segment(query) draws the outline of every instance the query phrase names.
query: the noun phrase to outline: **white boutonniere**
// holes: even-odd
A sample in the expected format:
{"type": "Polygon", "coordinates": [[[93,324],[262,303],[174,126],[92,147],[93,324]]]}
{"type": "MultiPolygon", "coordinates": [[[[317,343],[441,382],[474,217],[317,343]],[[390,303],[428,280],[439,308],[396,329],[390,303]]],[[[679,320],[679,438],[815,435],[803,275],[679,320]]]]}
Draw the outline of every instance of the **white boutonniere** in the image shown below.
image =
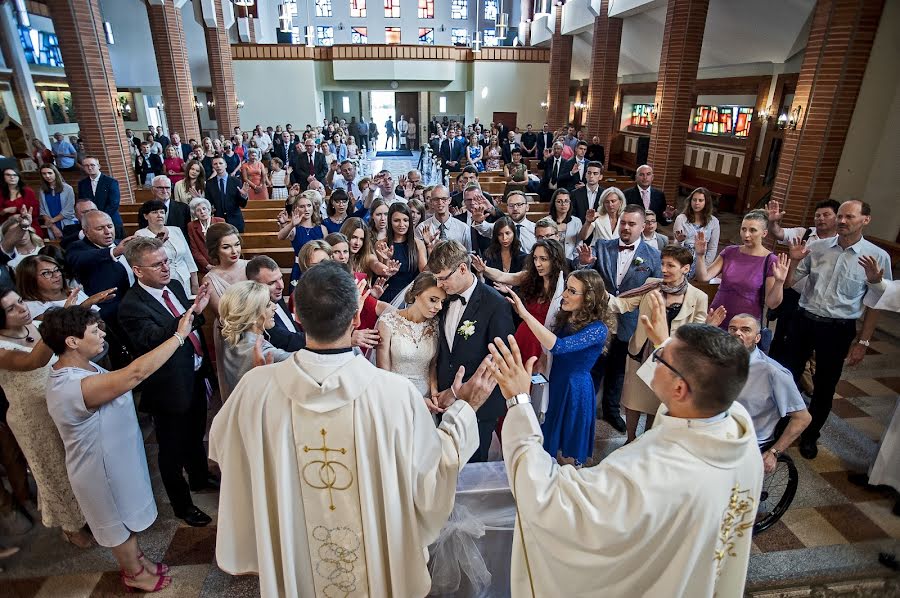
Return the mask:
{"type": "Polygon", "coordinates": [[[458,334],[464,337],[466,340],[475,333],[475,325],[478,321],[471,321],[467,320],[462,322],[457,331],[458,334]]]}
{"type": "Polygon", "coordinates": [[[644,259],[640,257],[637,257],[633,260],[632,265],[635,266],[639,266],[643,264],[644,263],[644,259]]]}

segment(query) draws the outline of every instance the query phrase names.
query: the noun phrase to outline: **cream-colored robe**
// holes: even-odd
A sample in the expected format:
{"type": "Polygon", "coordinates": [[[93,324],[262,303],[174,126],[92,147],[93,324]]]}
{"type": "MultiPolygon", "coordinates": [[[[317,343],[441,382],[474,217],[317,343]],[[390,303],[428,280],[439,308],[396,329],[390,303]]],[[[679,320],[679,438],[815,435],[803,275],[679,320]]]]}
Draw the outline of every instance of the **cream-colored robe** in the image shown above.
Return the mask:
{"type": "MultiPolygon", "coordinates": [[[[453,507],[458,473],[479,445],[475,411],[459,400],[445,413],[438,429],[414,385],[397,375],[376,368],[364,358],[346,353],[335,356],[301,351],[282,363],[253,369],[245,375],[214,420],[210,435],[210,457],[219,463],[222,471],[216,550],[218,566],[230,574],[259,573],[262,597],[313,597],[327,556],[313,540],[324,526],[336,535],[351,527],[360,538],[359,562],[353,562],[355,556],[341,555],[357,575],[356,583],[337,584],[346,596],[425,596],[431,585],[426,565],[427,546],[437,538],[453,507]],[[323,437],[327,427],[326,444],[333,447],[348,446],[356,461],[321,467],[323,437]],[[329,493],[340,508],[306,513],[304,505],[324,498],[326,506],[329,493]],[[335,414],[352,415],[352,425],[339,430],[335,414]],[[334,489],[323,489],[331,475],[334,489]],[[304,428],[308,438],[296,436],[304,428]],[[341,435],[350,442],[336,442],[341,435]],[[355,508],[346,509],[348,499],[355,508]],[[348,476],[354,479],[346,489],[348,476]]],[[[326,459],[339,461],[344,455],[332,449],[326,459]]]]}
{"type": "Polygon", "coordinates": [[[659,410],[654,428],[592,468],[561,467],[543,450],[541,430],[529,405],[516,406],[508,411],[503,428],[503,453],[518,512],[511,562],[512,597],[584,596],[621,597],[741,597],[750,554],[751,536],[764,472],[752,422],[745,409],[735,402],[726,418],[711,424],[670,417],[663,405],[659,410]]]}

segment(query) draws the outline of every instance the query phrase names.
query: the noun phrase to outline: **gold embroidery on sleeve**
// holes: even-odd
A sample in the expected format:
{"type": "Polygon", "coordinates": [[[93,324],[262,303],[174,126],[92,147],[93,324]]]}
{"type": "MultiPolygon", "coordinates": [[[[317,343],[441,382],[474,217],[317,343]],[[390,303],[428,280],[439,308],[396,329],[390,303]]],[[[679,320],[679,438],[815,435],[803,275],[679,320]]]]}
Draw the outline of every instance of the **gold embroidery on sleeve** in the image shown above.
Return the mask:
{"type": "Polygon", "coordinates": [[[353,484],[353,474],[347,466],[334,459],[329,459],[328,452],[346,454],[346,448],[333,448],[327,447],[326,437],[328,432],[323,428],[320,432],[322,436],[322,445],[318,448],[314,448],[304,445],[303,452],[322,451],[322,459],[309,462],[302,469],[303,480],[311,487],[316,489],[327,490],[329,494],[330,510],[334,511],[336,508],[333,502],[333,490],[347,490],[353,484]],[[308,471],[315,466],[318,470],[308,471]]]}
{"type": "Polygon", "coordinates": [[[736,483],[731,492],[729,503],[720,525],[715,554],[716,568],[716,577],[718,578],[727,558],[736,556],[734,549],[737,538],[741,538],[753,525],[753,518],[756,510],[755,501],[750,495],[750,490],[741,490],[736,483]]]}

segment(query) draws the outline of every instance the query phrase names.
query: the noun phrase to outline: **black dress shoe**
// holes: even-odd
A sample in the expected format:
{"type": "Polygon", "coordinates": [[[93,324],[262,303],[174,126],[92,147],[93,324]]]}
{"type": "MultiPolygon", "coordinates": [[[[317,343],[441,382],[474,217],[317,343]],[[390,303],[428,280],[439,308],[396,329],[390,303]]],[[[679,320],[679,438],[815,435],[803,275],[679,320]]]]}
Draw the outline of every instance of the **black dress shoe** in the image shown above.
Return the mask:
{"type": "Polygon", "coordinates": [[[613,414],[609,416],[604,415],[603,420],[610,424],[613,429],[620,433],[626,433],[626,423],[620,415],[616,414],[613,414]]]}
{"type": "Polygon", "coordinates": [[[881,564],[895,571],[900,571],[900,566],[895,555],[890,553],[883,552],[878,554],[878,559],[881,564]]]}
{"type": "Polygon", "coordinates": [[[869,479],[867,474],[856,472],[852,472],[847,474],[847,478],[849,482],[857,486],[869,488],[872,488],[871,484],[869,484],[869,479]]]}
{"type": "Polygon", "coordinates": [[[190,526],[197,527],[203,527],[211,523],[212,519],[197,507],[192,505],[192,506],[182,511],[175,511],[175,516],[181,519],[190,526]]]}
{"type": "Polygon", "coordinates": [[[218,491],[220,487],[220,480],[212,475],[210,473],[205,480],[198,484],[190,483],[190,490],[193,492],[218,491]]]}
{"type": "Polygon", "coordinates": [[[810,442],[801,440],[799,447],[799,451],[802,457],[809,460],[817,458],[818,450],[817,445],[815,441],[810,442]]]}

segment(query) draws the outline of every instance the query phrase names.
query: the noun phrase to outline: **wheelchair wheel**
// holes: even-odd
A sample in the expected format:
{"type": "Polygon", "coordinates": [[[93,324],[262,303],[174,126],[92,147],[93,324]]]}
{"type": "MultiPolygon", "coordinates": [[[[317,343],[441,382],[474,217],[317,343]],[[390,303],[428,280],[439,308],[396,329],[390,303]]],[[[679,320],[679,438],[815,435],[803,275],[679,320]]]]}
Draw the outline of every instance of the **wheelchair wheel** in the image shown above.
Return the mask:
{"type": "Polygon", "coordinates": [[[778,457],[775,471],[764,477],[757,515],[753,530],[754,534],[761,533],[776,523],[788,509],[795,495],[798,484],[798,471],[791,457],[786,454],[782,454],[778,457]]]}

